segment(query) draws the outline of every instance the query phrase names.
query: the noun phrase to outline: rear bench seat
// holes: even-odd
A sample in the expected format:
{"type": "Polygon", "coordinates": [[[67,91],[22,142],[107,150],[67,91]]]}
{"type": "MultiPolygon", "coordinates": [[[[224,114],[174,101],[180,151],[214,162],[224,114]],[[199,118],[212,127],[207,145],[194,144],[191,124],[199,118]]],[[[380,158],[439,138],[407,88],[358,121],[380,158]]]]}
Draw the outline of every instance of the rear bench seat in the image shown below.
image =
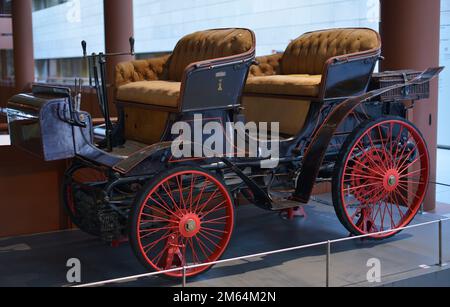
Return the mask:
{"type": "Polygon", "coordinates": [[[381,46],[380,38],[377,32],[370,29],[360,28],[347,28],[318,31],[307,33],[292,41],[283,53],[257,58],[259,64],[252,67],[244,92],[242,102],[247,120],[257,122],[280,122],[280,133],[292,136],[297,134],[303,127],[310,108],[311,103],[322,102],[324,97],[324,90],[326,66],[328,60],[338,56],[362,53],[373,50],[378,50],[381,46]]]}

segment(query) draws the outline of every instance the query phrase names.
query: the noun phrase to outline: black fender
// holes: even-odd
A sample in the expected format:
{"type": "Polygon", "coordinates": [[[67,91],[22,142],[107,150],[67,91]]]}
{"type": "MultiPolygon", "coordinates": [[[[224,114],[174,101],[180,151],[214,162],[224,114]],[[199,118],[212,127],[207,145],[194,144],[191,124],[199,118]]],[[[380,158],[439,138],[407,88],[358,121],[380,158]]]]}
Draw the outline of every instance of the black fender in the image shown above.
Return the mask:
{"type": "Polygon", "coordinates": [[[309,201],[328,147],[335,133],[342,122],[360,105],[390,91],[413,85],[426,83],[437,77],[444,67],[438,67],[436,68],[429,68],[413,79],[408,82],[372,91],[357,97],[352,97],[339,104],[328,116],[316,132],[304,156],[301,173],[298,181],[294,198],[303,203],[308,203],[309,201]]]}
{"type": "Polygon", "coordinates": [[[141,172],[148,173],[156,171],[155,169],[139,170],[140,166],[146,161],[153,158],[155,163],[163,164],[161,160],[164,155],[171,152],[172,142],[163,142],[161,143],[155,144],[147,147],[135,153],[126,159],[119,162],[113,166],[113,170],[123,175],[127,176],[131,174],[134,175],[135,172],[141,172]]]}
{"type": "MultiPolygon", "coordinates": [[[[176,141],[166,141],[149,146],[144,148],[125,159],[119,162],[113,166],[113,170],[124,176],[137,176],[152,175],[175,166],[188,165],[200,166],[216,159],[204,157],[198,158],[181,158],[179,159],[172,156],[172,147],[176,141]]],[[[193,147],[196,143],[186,141],[182,144],[189,144],[193,147]]]]}

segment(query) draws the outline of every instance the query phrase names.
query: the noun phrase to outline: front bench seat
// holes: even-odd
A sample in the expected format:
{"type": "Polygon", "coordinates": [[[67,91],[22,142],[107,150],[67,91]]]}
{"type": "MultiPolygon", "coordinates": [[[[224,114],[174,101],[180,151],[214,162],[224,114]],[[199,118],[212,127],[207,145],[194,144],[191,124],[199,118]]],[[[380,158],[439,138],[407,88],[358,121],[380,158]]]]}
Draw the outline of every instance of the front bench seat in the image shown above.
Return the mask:
{"type": "Polygon", "coordinates": [[[239,54],[246,52],[252,48],[254,43],[252,32],[246,29],[219,29],[197,32],[186,36],[179,41],[172,54],[168,56],[147,60],[122,63],[117,66],[116,71],[116,81],[117,93],[116,97],[118,101],[131,102],[162,107],[166,107],[175,109],[179,108],[181,85],[185,69],[192,63],[213,59],[221,58],[239,54]]]}

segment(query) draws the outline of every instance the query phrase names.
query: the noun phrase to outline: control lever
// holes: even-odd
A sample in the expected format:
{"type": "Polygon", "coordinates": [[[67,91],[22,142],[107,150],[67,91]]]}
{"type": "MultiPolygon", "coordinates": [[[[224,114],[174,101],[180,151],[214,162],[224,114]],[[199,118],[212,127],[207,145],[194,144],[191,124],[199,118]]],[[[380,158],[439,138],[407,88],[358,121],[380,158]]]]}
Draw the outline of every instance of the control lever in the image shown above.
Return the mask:
{"type": "Polygon", "coordinates": [[[83,51],[83,56],[86,57],[87,57],[87,44],[85,40],[84,39],[81,43],[83,51]]]}
{"type": "Polygon", "coordinates": [[[73,98],[74,104],[74,108],[76,112],[80,112],[81,108],[81,99],[82,95],[81,93],[82,91],[82,87],[83,81],[80,77],[80,79],[75,79],[75,93],[73,98]]]}
{"type": "Polygon", "coordinates": [[[135,54],[135,41],[134,37],[130,37],[129,39],[130,47],[130,54],[134,56],[135,54]]]}
{"type": "Polygon", "coordinates": [[[87,43],[84,39],[81,43],[83,51],[83,57],[86,58],[87,58],[88,63],[88,68],[89,86],[91,87],[93,86],[92,81],[92,76],[91,59],[87,57],[87,43]]]}

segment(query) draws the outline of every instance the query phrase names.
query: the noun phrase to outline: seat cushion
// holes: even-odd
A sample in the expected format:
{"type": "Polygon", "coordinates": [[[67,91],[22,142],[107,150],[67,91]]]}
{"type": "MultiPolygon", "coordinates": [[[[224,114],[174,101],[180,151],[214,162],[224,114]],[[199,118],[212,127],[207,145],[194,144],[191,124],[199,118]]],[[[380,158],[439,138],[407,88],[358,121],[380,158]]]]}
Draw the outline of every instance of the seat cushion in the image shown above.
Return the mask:
{"type": "Polygon", "coordinates": [[[265,76],[248,78],[244,93],[261,94],[288,95],[297,96],[318,97],[320,92],[320,88],[322,76],[320,75],[275,75],[271,76],[265,76]]]}
{"type": "Polygon", "coordinates": [[[174,108],[178,108],[181,84],[180,82],[162,81],[140,81],[138,82],[134,82],[118,87],[117,92],[117,100],[122,101],[139,103],[143,104],[174,108]]]}

